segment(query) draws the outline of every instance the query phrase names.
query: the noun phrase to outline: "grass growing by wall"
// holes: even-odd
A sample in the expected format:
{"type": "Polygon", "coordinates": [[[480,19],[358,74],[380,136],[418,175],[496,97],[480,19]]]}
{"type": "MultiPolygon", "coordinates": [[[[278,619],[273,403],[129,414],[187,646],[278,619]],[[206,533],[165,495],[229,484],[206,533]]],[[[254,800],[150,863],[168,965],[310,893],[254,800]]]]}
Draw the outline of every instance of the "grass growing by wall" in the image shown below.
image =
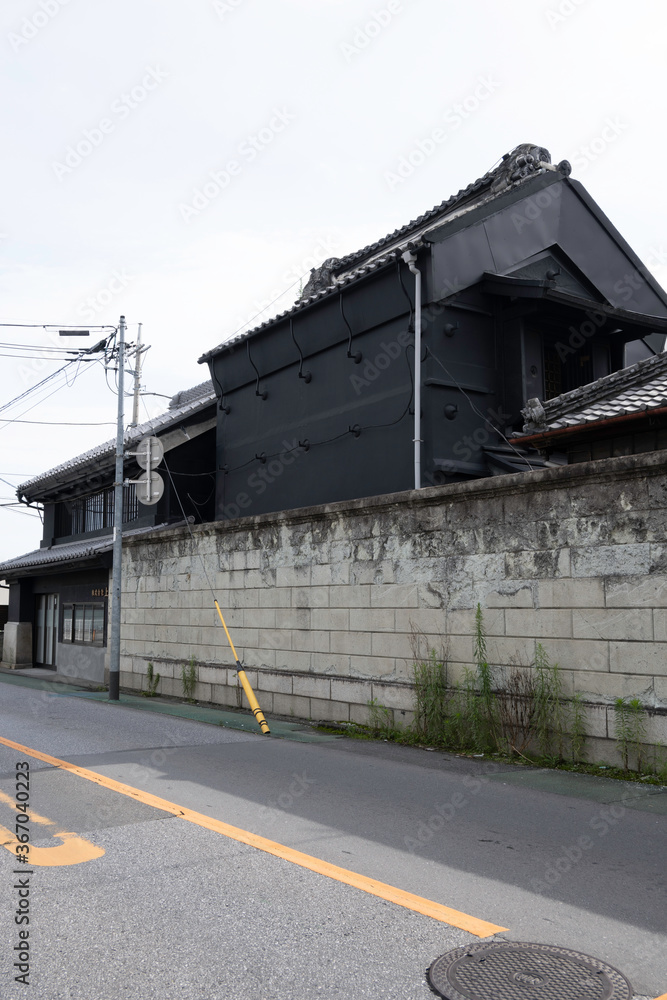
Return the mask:
{"type": "Polygon", "coordinates": [[[155,672],[153,662],[148,662],[146,675],[147,679],[147,690],[142,692],[143,697],[155,697],[157,693],[157,687],[161,679],[159,672],[155,672]]]}
{"type": "MultiPolygon", "coordinates": [[[[474,667],[464,669],[462,681],[449,680],[447,656],[428,646],[428,641],[422,633],[413,630],[414,723],[402,730],[395,727],[392,713],[374,700],[369,703],[369,728],[372,734],[409,743],[421,743],[456,752],[503,755],[553,766],[586,764],[586,736],[585,703],[580,693],[564,697],[562,676],[558,663],[552,663],[543,643],[536,643],[533,663],[527,667],[516,664],[494,671],[489,661],[483,611],[478,603],[475,613],[473,627],[474,667]]],[[[618,698],[614,706],[616,743],[625,771],[647,772],[667,780],[667,748],[657,748],[649,761],[646,743],[646,712],[639,699],[618,698]]]]}
{"type": "Polygon", "coordinates": [[[194,657],[191,657],[187,665],[183,664],[181,675],[184,698],[189,702],[194,702],[194,692],[197,679],[195,661],[194,657]]]}

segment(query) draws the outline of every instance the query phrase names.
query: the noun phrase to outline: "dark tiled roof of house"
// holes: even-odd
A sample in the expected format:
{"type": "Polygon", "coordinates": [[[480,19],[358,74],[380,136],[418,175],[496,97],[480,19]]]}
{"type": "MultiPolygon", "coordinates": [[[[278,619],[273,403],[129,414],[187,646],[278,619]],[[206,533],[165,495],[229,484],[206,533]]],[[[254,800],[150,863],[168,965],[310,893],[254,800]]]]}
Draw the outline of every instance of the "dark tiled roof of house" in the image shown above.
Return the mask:
{"type": "MultiPolygon", "coordinates": [[[[17,571],[30,570],[38,570],[56,565],[75,565],[112,550],[113,544],[112,534],[41,548],[0,563],[0,579],[4,578],[3,574],[9,576],[17,571]]],[[[140,528],[123,531],[123,539],[151,533],[166,528],[167,524],[140,528]]]]}
{"type": "Polygon", "coordinates": [[[209,379],[189,389],[180,391],[173,396],[169,403],[168,410],[173,411],[203,399],[209,399],[214,392],[211,380],[209,379]]]}
{"type": "Polygon", "coordinates": [[[531,398],[522,413],[526,421],[519,437],[569,429],[612,418],[627,416],[667,406],[667,352],[639,362],[627,368],[546,401],[531,398]]]}
{"type": "MultiPolygon", "coordinates": [[[[171,399],[168,411],[135,427],[126,429],[124,441],[126,447],[131,447],[147,435],[158,435],[184,419],[213,404],[216,398],[211,380],[190,389],[179,392],[171,399]]],[[[114,438],[39,475],[16,488],[19,495],[30,492],[34,494],[35,488],[45,488],[57,484],[69,475],[82,470],[89,464],[107,460],[110,464],[115,456],[116,442],[114,438]]]]}
{"type": "Polygon", "coordinates": [[[198,361],[202,363],[221,350],[245,340],[335,291],[398,258],[408,242],[418,243],[425,233],[446,221],[450,221],[467,211],[491,201],[503,192],[540,173],[555,170],[568,177],[571,167],[565,160],[556,167],[552,165],[549,151],[533,144],[522,144],[503,156],[499,164],[474,182],[418,217],[375,242],[341,258],[330,258],[318,268],[314,269],[301,297],[294,306],[251,329],[229,339],[203,355],[198,361]]]}

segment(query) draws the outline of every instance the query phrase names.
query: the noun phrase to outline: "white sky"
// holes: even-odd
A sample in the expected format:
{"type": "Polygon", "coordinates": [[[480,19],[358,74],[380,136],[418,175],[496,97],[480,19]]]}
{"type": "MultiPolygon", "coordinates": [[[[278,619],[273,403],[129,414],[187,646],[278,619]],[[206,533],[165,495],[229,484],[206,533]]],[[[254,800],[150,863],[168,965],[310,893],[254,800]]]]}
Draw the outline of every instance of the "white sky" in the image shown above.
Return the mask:
{"type": "MultiPolygon", "coordinates": [[[[170,395],[209,377],[196,358],[242,328],[268,301],[285,292],[261,320],[293,304],[300,276],[329,256],[342,256],[404,224],[485,173],[506,152],[523,141],[547,146],[554,162],[568,158],[585,186],[658,279],[667,284],[664,98],[666,9],[662,0],[432,0],[4,0],[0,9],[2,132],[0,235],[0,323],[115,324],[124,312],[132,340],[141,321],[147,352],[143,380],[147,391],[170,395]],[[439,142],[408,178],[395,182],[398,164],[438,129],[439,142]]],[[[95,363],[75,382],[25,413],[23,419],[84,423],[109,422],[109,426],[59,426],[1,423],[0,497],[11,502],[15,485],[114,436],[116,400],[95,363]]],[[[36,517],[0,507],[0,560],[38,546],[42,527],[36,517]]],[[[0,407],[58,367],[0,357],[0,407]]],[[[44,331],[3,328],[1,342],[52,345],[44,331]]],[[[1,417],[18,419],[39,395],[3,411],[1,417]]],[[[147,396],[143,416],[163,411],[168,401],[147,396]]]]}

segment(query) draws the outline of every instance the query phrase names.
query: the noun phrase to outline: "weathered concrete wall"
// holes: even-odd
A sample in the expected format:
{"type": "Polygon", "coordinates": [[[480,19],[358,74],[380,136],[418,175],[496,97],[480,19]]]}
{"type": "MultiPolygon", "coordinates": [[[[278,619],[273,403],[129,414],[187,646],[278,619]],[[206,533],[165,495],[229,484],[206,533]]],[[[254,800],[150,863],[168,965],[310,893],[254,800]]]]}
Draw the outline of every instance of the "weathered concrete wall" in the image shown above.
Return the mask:
{"type": "Polygon", "coordinates": [[[368,700],[374,698],[408,722],[413,715],[411,631],[420,629],[436,649],[446,649],[453,678],[472,665],[474,610],[478,601],[484,607],[490,658],[493,665],[531,664],[538,640],[562,669],[565,692],[581,691],[587,702],[593,757],[602,755],[605,740],[613,734],[613,700],[619,696],[638,696],[651,711],[648,739],[667,744],[667,500],[666,451],[608,460],[194,527],[192,541],[186,527],[128,541],[124,556],[121,685],[140,688],[150,660],[163,677],[159,691],[182,696],[181,667],[193,657],[198,669],[197,699],[234,706],[240,694],[230,654],[213,603],[209,580],[264,712],[316,719],[368,721],[368,700]]]}

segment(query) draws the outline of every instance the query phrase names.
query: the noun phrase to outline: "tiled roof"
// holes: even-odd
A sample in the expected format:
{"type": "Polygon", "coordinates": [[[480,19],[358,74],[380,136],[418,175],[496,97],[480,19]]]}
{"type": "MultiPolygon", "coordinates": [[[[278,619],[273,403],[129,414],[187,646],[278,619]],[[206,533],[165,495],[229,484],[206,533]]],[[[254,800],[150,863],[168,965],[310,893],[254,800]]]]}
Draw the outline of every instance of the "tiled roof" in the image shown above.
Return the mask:
{"type": "MultiPolygon", "coordinates": [[[[20,570],[33,570],[65,564],[75,564],[112,550],[113,544],[112,534],[41,548],[0,563],[0,579],[3,579],[3,574],[9,575],[20,570]]],[[[162,524],[157,526],[153,526],[123,531],[123,539],[164,529],[168,524],[162,524]]]]}
{"type": "MultiPolygon", "coordinates": [[[[182,420],[213,404],[216,397],[211,381],[207,381],[191,389],[178,392],[170,402],[168,411],[133,428],[128,428],[125,433],[124,441],[126,448],[136,444],[146,435],[157,435],[165,431],[182,420]]],[[[98,464],[106,459],[110,464],[115,457],[116,442],[114,438],[20,485],[17,489],[18,494],[35,494],[35,488],[43,489],[59,484],[64,477],[84,470],[86,466],[93,463],[98,464]]]]}
{"type": "Polygon", "coordinates": [[[211,380],[209,379],[190,389],[180,391],[174,395],[170,401],[168,409],[171,411],[182,408],[184,406],[197,401],[201,399],[208,398],[215,395],[211,380]]]}
{"type": "Polygon", "coordinates": [[[529,178],[548,171],[557,171],[566,176],[570,174],[570,165],[565,160],[556,167],[552,166],[549,151],[533,144],[522,144],[503,156],[499,164],[480,178],[423,214],[379,240],[345,257],[328,259],[321,268],[313,270],[303,296],[290,308],[253,328],[227,340],[198,359],[202,363],[221,350],[245,340],[335,291],[398,258],[408,242],[418,243],[428,231],[496,198],[500,194],[529,178]]]}
{"type": "Polygon", "coordinates": [[[544,402],[536,399],[529,400],[526,408],[522,410],[525,420],[522,436],[558,431],[581,426],[612,418],[625,416],[667,406],[667,352],[639,362],[627,368],[544,402]]]}

